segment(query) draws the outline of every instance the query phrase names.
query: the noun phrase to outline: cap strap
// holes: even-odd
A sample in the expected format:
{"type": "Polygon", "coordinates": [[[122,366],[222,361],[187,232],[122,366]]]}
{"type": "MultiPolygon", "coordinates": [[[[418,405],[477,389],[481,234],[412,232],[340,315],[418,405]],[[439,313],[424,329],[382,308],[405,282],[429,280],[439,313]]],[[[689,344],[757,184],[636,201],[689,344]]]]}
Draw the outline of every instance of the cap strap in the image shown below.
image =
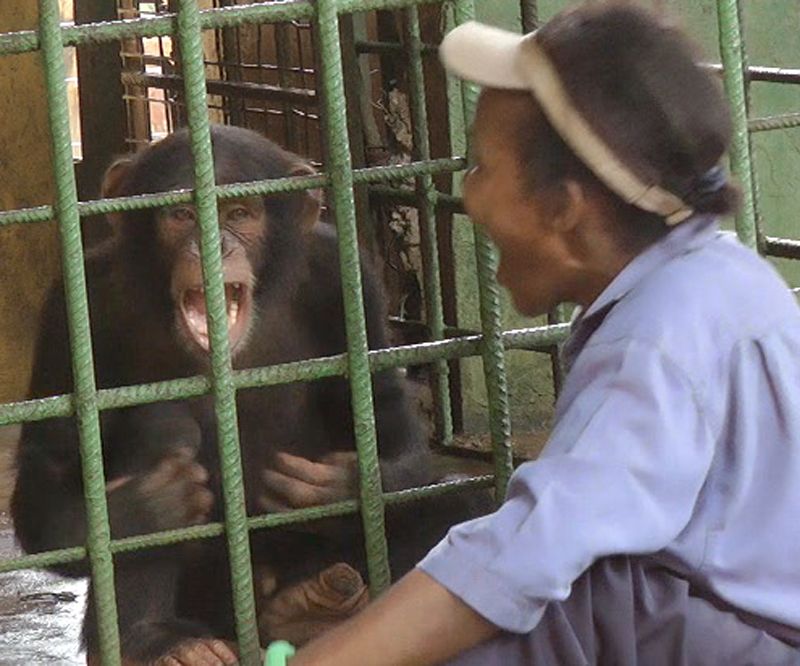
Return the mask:
{"type": "Polygon", "coordinates": [[[519,68],[519,74],[525,77],[533,93],[549,121],[564,141],[598,178],[610,189],[628,203],[647,211],[661,215],[668,225],[676,225],[694,214],[693,209],[680,198],[655,184],[648,184],[639,179],[628,167],[624,165],[603,140],[596,134],[571,102],[554,66],[542,48],[536,42],[533,33],[522,41],[519,53],[524,65],[519,68]]]}

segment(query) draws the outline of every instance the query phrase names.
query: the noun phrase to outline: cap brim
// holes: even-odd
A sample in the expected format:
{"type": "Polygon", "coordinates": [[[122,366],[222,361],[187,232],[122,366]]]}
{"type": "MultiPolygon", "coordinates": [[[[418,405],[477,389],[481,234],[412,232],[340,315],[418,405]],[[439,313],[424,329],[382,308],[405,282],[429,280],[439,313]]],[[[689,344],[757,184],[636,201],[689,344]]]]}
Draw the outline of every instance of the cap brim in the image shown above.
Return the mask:
{"type": "Polygon", "coordinates": [[[446,69],[464,79],[488,87],[507,89],[524,89],[529,88],[519,70],[519,56],[521,44],[524,39],[531,38],[532,34],[522,35],[472,21],[457,27],[446,35],[440,46],[440,57],[446,69]]]}

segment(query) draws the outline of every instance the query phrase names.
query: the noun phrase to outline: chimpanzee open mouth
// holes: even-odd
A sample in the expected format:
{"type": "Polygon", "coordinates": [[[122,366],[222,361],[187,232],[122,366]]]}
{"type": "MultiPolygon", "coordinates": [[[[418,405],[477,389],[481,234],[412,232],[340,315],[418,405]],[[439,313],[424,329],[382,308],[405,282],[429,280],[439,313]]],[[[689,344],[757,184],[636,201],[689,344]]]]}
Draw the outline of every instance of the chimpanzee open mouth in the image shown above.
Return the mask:
{"type": "MultiPolygon", "coordinates": [[[[210,348],[204,289],[200,287],[184,290],[180,300],[180,309],[184,324],[190,336],[204,351],[208,352],[210,348]]],[[[245,333],[249,319],[251,296],[249,286],[241,282],[225,283],[225,292],[228,332],[231,348],[234,349],[245,333]]]]}

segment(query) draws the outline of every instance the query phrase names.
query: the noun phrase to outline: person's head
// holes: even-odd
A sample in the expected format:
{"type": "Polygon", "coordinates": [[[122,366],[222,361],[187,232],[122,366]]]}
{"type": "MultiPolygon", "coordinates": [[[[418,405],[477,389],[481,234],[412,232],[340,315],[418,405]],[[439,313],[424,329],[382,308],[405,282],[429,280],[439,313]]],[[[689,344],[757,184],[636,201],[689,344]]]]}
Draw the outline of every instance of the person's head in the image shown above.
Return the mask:
{"type": "Polygon", "coordinates": [[[694,214],[725,214],[735,211],[739,192],[717,165],[729,145],[732,125],[718,81],[696,64],[694,47],[680,31],[646,11],[626,2],[586,4],[560,14],[535,33],[523,38],[473,24],[458,29],[446,38],[442,51],[445,64],[461,76],[484,84],[472,133],[475,165],[465,180],[464,201],[471,216],[486,228],[501,252],[500,281],[510,289],[518,309],[527,314],[540,314],[563,300],[589,304],[630,259],[694,214]]]}

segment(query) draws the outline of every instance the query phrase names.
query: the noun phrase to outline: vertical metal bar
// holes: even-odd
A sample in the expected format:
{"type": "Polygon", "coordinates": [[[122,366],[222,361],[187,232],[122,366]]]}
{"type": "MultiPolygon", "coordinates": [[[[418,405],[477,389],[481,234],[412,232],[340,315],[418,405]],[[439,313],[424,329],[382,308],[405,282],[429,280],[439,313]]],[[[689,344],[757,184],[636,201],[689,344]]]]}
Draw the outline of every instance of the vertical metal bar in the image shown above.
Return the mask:
{"type": "Polygon", "coordinates": [[[113,564],[109,546],[110,539],[95,379],[80,223],[77,205],[77,193],[72,154],[62,41],[60,29],[60,10],[58,0],[39,0],[39,32],[48,100],[48,111],[55,191],[54,209],[58,220],[62,249],[64,284],[71,349],[75,410],[78,426],[87,517],[87,545],[97,612],[100,655],[104,665],[120,664],[120,647],[115,596],[113,564]]]}
{"type": "Polygon", "coordinates": [[[742,37],[736,0],[717,0],[720,50],[723,67],[723,78],[725,90],[731,106],[733,125],[733,138],[730,152],[731,170],[741,183],[743,192],[743,203],[742,210],[736,218],[736,230],[741,242],[755,249],[757,240],[753,177],[747,120],[747,113],[745,91],[745,76],[742,58],[742,37]]]}
{"type": "MultiPolygon", "coordinates": [[[[427,321],[433,341],[444,339],[444,320],[436,226],[435,203],[435,190],[432,176],[427,175],[416,178],[423,267],[423,278],[427,321]]],[[[425,84],[422,60],[422,42],[420,33],[418,9],[414,5],[406,10],[405,23],[405,38],[409,64],[409,89],[410,93],[414,156],[418,160],[429,160],[431,155],[428,131],[428,120],[425,93],[425,84]]],[[[448,375],[448,364],[444,359],[433,364],[434,374],[433,391],[437,440],[444,445],[452,444],[453,430],[448,375]]]]}
{"type": "MultiPolygon", "coordinates": [[[[753,146],[753,134],[748,125],[748,148],[750,156],[750,164],[753,204],[757,246],[760,250],[763,246],[763,221],[760,204],[760,194],[755,153],[753,146]]],[[[743,8],[741,0],[737,0],[737,17],[740,25],[741,37],[740,43],[741,47],[740,55],[744,77],[744,88],[745,110],[749,119],[751,111],[751,80],[748,74],[749,68],[749,62],[743,16],[743,8]]]]}
{"type": "MultiPolygon", "coordinates": [[[[475,226],[475,243],[478,273],[479,296],[482,336],[482,353],[488,400],[490,430],[493,447],[495,470],[495,498],[498,503],[504,499],[509,478],[513,470],[510,421],[504,349],[502,340],[501,311],[498,285],[496,280],[497,258],[496,250],[486,235],[479,227],[475,226]]],[[[478,86],[462,81],[463,106],[465,127],[469,127],[473,120],[478,94],[478,86]]],[[[473,0],[456,0],[454,7],[456,25],[474,19],[475,13],[473,0]]]]}
{"type": "MultiPolygon", "coordinates": [[[[553,345],[549,353],[551,360],[551,369],[553,381],[554,397],[557,399],[560,394],[564,379],[564,369],[561,360],[561,354],[562,344],[553,345]]],[[[557,325],[566,322],[566,307],[562,303],[547,314],[547,325],[557,325]]]]}
{"type": "Polygon", "coordinates": [[[230,562],[236,630],[241,663],[256,664],[259,658],[259,651],[244,492],[234,389],[229,344],[217,209],[214,166],[206,101],[207,97],[198,6],[196,0],[179,0],[178,29],[185,80],[186,107],[194,162],[195,198],[201,235],[201,254],[211,349],[212,385],[216,417],[225,514],[226,533],[230,562]]]}
{"type": "Polygon", "coordinates": [[[348,366],[351,389],[355,435],[359,461],[361,511],[364,528],[371,594],[378,594],[389,584],[390,578],[384,524],[384,509],[377,447],[368,351],[358,247],[352,174],[345,107],[343,103],[344,87],[336,0],[317,0],[315,26],[320,52],[319,56],[322,96],[322,114],[325,118],[325,168],[330,177],[332,195],[330,201],[338,231],[339,253],[348,346],[348,366]]]}
{"type": "Polygon", "coordinates": [[[521,0],[521,17],[523,32],[526,33],[530,32],[538,28],[539,21],[538,6],[538,0],[521,0]]]}

